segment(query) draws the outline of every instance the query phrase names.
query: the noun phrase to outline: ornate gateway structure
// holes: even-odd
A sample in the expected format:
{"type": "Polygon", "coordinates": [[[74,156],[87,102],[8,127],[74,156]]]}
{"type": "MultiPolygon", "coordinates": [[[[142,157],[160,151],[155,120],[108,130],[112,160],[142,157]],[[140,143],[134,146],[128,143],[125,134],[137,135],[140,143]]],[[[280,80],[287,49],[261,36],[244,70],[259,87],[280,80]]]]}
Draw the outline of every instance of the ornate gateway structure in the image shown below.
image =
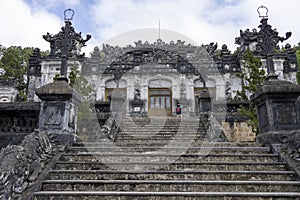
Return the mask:
{"type": "MultiPolygon", "coordinates": [[[[130,45],[122,47],[103,44],[103,48],[95,47],[89,58],[80,54],[80,49],[90,37],[84,40],[74,29],[69,21],[69,30],[74,38],[69,42],[73,45],[68,54],[68,66],[65,70],[69,73],[75,69],[81,73],[94,89],[94,97],[89,101],[110,101],[114,91],[118,91],[125,100],[124,114],[128,115],[151,116],[174,116],[176,105],[181,104],[183,115],[192,116],[198,115],[200,112],[210,110],[210,104],[201,104],[201,98],[214,103],[223,103],[232,99],[241,88],[242,82],[238,75],[242,70],[241,62],[242,56],[246,49],[250,49],[255,55],[261,58],[263,64],[262,68],[273,76],[278,75],[280,79],[284,79],[296,83],[296,74],[298,67],[296,56],[290,45],[286,45],[284,50],[279,50],[277,45],[291,36],[290,31],[283,37],[278,36],[278,32],[267,23],[267,18],[263,18],[259,27],[260,31],[252,30],[240,31],[240,35],[235,42],[240,45],[240,50],[232,54],[224,44],[219,50],[216,43],[199,46],[188,44],[182,41],[166,43],[160,39],[153,43],[137,41],[134,46],[130,45]],[[268,62],[272,64],[272,69],[266,68],[268,62]],[[272,37],[271,41],[265,40],[272,37]]],[[[31,58],[29,69],[29,92],[28,99],[32,101],[39,101],[35,95],[34,90],[51,82],[60,71],[59,46],[61,42],[58,37],[65,31],[64,26],[59,34],[53,35],[48,34],[43,37],[51,44],[51,54],[45,58],[41,58],[37,49],[31,58]]]]}
{"type": "Polygon", "coordinates": [[[237,57],[231,55],[226,46],[223,46],[220,57],[213,59],[214,48],[213,45],[203,46],[192,46],[181,41],[166,43],[159,39],[156,43],[150,44],[147,42],[143,43],[140,41],[136,42],[134,47],[130,46],[123,48],[104,45],[102,50],[96,47],[91,57],[86,60],[82,71],[85,76],[90,75],[90,83],[96,83],[97,88],[96,97],[96,101],[108,101],[113,91],[117,89],[122,92],[127,102],[126,113],[132,113],[140,111],[143,115],[158,116],[169,116],[173,115],[177,104],[182,104],[183,114],[196,115],[199,113],[199,99],[202,92],[208,90],[209,94],[213,101],[226,101],[226,90],[230,92],[227,87],[232,86],[233,90],[240,89],[240,80],[235,76],[230,75],[240,72],[240,68],[237,57]],[[137,93],[143,105],[141,110],[132,105],[135,93],[137,93]]]}

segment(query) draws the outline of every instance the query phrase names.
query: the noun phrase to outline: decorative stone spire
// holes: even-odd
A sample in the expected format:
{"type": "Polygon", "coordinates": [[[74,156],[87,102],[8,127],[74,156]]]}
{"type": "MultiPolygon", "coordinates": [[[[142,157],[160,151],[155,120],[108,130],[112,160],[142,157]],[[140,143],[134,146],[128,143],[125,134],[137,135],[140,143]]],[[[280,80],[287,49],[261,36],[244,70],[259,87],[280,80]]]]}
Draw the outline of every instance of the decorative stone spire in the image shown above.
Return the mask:
{"type": "Polygon", "coordinates": [[[68,58],[73,56],[75,55],[80,57],[85,55],[80,55],[80,53],[81,47],[85,46],[85,44],[91,37],[91,35],[87,35],[85,40],[82,38],[81,33],[82,32],[76,33],[74,28],[72,25],[71,20],[73,19],[74,11],[71,9],[67,9],[64,13],[65,25],[58,34],[53,35],[48,33],[45,35],[43,35],[43,38],[50,43],[50,47],[51,49],[49,57],[55,58],[56,57],[60,57],[61,59],[61,69],[60,74],[63,79],[67,80],[67,62],[68,58]]]}

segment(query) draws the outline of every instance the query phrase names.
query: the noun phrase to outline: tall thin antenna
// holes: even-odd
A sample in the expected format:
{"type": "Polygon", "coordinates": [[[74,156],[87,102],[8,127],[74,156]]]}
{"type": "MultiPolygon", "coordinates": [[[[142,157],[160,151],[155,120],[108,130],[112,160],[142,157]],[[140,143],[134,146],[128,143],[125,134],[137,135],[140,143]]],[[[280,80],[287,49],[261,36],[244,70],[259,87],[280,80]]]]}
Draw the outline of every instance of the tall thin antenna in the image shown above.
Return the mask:
{"type": "Polygon", "coordinates": [[[159,40],[160,38],[160,18],[159,20],[159,40]]]}

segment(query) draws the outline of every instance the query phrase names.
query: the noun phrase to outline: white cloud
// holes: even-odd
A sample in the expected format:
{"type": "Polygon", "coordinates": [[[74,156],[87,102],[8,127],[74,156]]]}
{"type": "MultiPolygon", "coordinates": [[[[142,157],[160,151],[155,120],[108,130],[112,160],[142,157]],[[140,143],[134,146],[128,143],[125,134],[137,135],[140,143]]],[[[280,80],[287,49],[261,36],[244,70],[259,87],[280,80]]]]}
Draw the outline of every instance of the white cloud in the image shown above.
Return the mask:
{"type": "Polygon", "coordinates": [[[22,46],[39,47],[43,50],[49,49],[49,44],[41,37],[48,32],[53,33],[58,32],[61,26],[59,18],[56,16],[43,10],[32,12],[29,6],[20,0],[2,0],[0,8],[0,25],[2,31],[0,33],[0,44],[1,44],[7,47],[10,46],[22,46]]]}
{"type": "MultiPolygon", "coordinates": [[[[47,0],[43,1],[33,0],[25,0],[31,3],[27,3],[23,0],[1,0],[0,5],[0,25],[2,28],[0,34],[0,44],[7,46],[15,45],[39,47],[43,50],[49,49],[49,44],[41,37],[48,32],[54,34],[58,32],[63,23],[60,11],[68,7],[75,9],[74,24],[76,31],[86,34],[92,34],[93,38],[87,42],[88,47],[83,51],[87,52],[91,51],[95,45],[101,46],[103,42],[119,34],[137,29],[152,28],[158,28],[158,22],[160,19],[161,28],[177,32],[186,36],[199,44],[206,44],[212,42],[218,42],[220,48],[225,42],[231,50],[235,50],[234,39],[239,36],[239,30],[251,29],[256,28],[259,24],[258,14],[256,10],[259,5],[266,5],[269,9],[269,23],[278,30],[280,36],[284,36],[285,32],[292,31],[294,35],[287,41],[292,44],[297,44],[300,40],[300,27],[296,22],[300,17],[300,13],[298,9],[300,5],[299,0],[290,0],[286,2],[275,0],[163,0],[97,0],[91,1],[69,0],[47,0]],[[55,10],[56,14],[49,12],[55,10]]],[[[136,35],[130,40],[135,40],[151,38],[158,38],[158,32],[152,31],[152,37],[139,31],[140,35],[136,35]]],[[[169,40],[168,36],[161,34],[162,40],[169,40]]]]}
{"type": "MultiPolygon", "coordinates": [[[[93,35],[101,42],[123,32],[143,28],[156,28],[160,18],[162,28],[178,32],[187,36],[199,44],[213,42],[218,42],[219,47],[225,42],[233,51],[235,48],[234,39],[239,36],[239,30],[241,30],[257,28],[260,20],[256,9],[263,4],[269,8],[270,23],[273,27],[277,27],[280,35],[284,35],[288,31],[294,32],[293,37],[288,41],[293,44],[297,44],[299,39],[300,29],[294,21],[292,23],[291,19],[299,19],[299,13],[297,10],[300,4],[298,0],[293,0],[288,2],[265,0],[244,0],[238,1],[228,0],[224,1],[220,0],[174,0],[170,1],[146,0],[142,1],[128,0],[124,1],[113,0],[109,1],[100,1],[91,8],[93,22],[96,26],[96,30],[93,35]]],[[[141,37],[136,40],[143,38],[141,37]]]]}

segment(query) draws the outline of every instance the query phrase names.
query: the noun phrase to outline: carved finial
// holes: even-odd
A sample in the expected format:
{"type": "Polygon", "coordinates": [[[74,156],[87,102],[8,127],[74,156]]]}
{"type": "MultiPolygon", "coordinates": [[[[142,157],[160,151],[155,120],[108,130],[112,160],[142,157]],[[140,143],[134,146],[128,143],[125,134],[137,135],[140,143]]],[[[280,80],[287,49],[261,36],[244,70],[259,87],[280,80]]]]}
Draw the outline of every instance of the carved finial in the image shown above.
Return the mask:
{"type": "Polygon", "coordinates": [[[263,6],[258,7],[257,11],[258,13],[260,18],[268,18],[268,8],[262,5],[263,6]]]}
{"type": "Polygon", "coordinates": [[[64,20],[67,21],[73,20],[73,15],[74,17],[75,11],[72,9],[69,8],[65,10],[64,13],[64,20]]]}

